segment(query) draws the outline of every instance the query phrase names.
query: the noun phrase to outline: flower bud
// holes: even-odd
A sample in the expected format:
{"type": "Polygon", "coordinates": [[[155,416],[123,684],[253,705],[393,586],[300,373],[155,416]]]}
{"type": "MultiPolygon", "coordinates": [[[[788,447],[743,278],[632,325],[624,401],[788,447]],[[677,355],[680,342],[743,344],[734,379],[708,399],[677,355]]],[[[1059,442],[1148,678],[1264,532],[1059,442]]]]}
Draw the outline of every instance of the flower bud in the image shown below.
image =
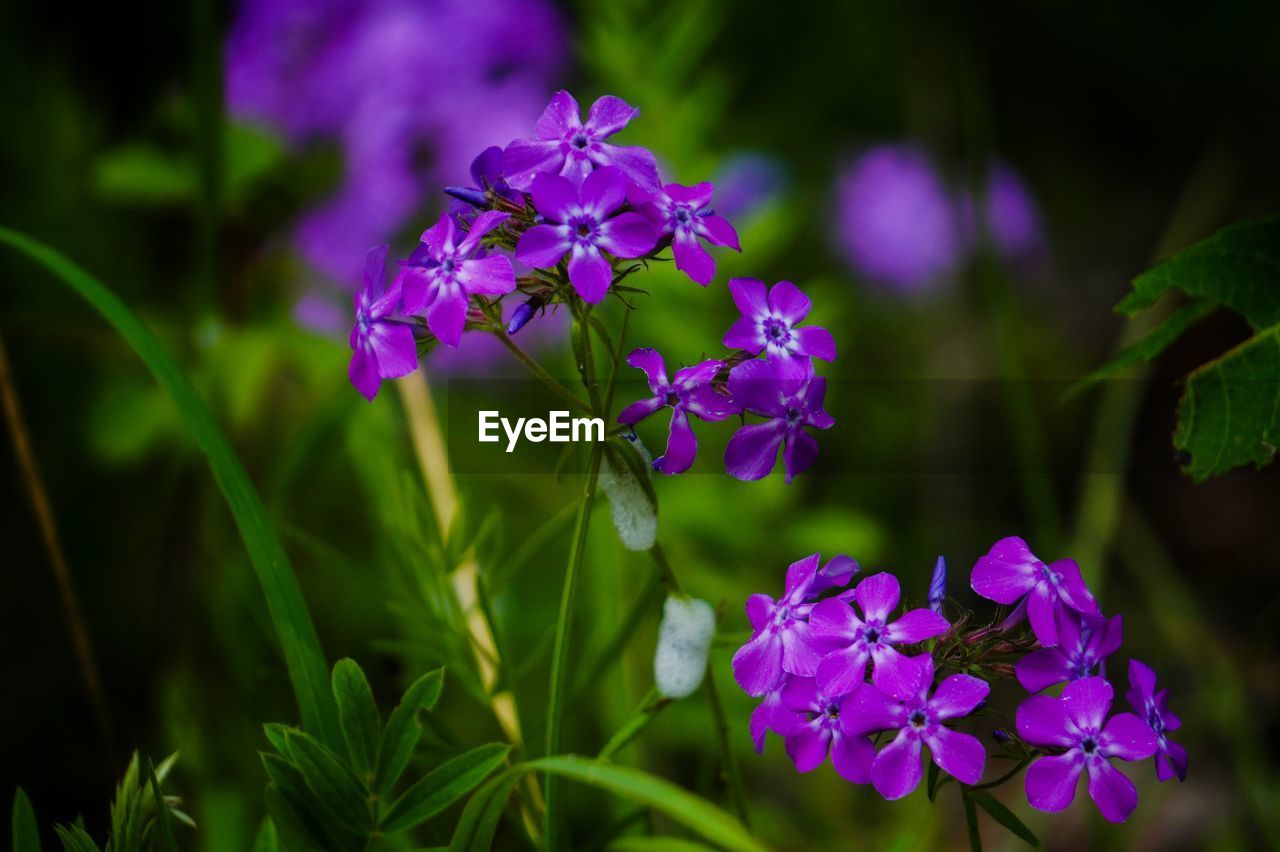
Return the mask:
{"type": "Polygon", "coordinates": [[[513,313],[505,332],[510,335],[514,335],[519,331],[535,316],[536,306],[532,298],[517,307],[513,313]]]}
{"type": "Polygon", "coordinates": [[[485,193],[475,188],[470,187],[448,186],[443,189],[447,195],[478,208],[489,208],[490,202],[485,193]]]}
{"type": "Polygon", "coordinates": [[[995,728],[991,734],[992,738],[998,743],[1002,745],[1009,743],[1011,738],[1008,732],[1000,728],[995,728]]]}
{"type": "Polygon", "coordinates": [[[671,595],[665,602],[654,661],[655,683],[659,693],[669,698],[683,698],[693,693],[701,683],[706,670],[709,651],[715,628],[715,617],[711,606],[704,600],[671,595]]]}
{"type": "Polygon", "coordinates": [[[928,597],[930,610],[937,614],[941,614],[946,594],[945,590],[946,580],[946,566],[944,556],[939,556],[935,565],[930,584],[928,597]]]}

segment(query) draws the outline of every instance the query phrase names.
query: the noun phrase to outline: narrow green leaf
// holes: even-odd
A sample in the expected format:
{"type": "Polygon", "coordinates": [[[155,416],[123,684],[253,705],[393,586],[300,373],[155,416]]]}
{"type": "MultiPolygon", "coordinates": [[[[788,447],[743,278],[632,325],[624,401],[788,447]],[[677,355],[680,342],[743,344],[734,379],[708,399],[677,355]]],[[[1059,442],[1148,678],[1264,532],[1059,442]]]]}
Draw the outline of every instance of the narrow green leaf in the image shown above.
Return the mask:
{"type": "Polygon", "coordinates": [[[170,852],[179,852],[179,848],[174,834],[172,820],[169,807],[163,794],[152,762],[148,757],[145,761],[147,772],[147,780],[151,792],[153,805],[156,812],[155,819],[159,827],[159,833],[163,847],[170,852]]]}
{"type": "Polygon", "coordinates": [[[392,713],[380,741],[374,790],[380,794],[388,793],[407,765],[418,742],[421,732],[417,719],[418,710],[429,710],[434,707],[442,691],[444,670],[436,669],[421,677],[409,687],[400,703],[392,713]]]}
{"type": "Polygon", "coordinates": [[[966,794],[970,799],[990,815],[994,820],[1033,847],[1039,847],[1040,843],[1035,835],[1011,810],[988,793],[980,790],[969,790],[966,794]]]}
{"type": "Polygon", "coordinates": [[[257,575],[282,650],[304,726],[326,742],[338,746],[342,740],[323,653],[317,635],[289,560],[273,529],[255,489],[227,439],[179,366],[142,322],[109,289],[63,255],[19,232],[0,227],[0,243],[5,243],[39,263],[90,303],[129,343],[174,402],[206,456],[215,479],[233,515],[257,575]]]}
{"type": "Polygon", "coordinates": [[[1280,327],[1279,323],[1196,370],[1187,377],[1185,390],[1178,409],[1178,425],[1173,444],[1180,452],[1184,471],[1199,481],[1242,465],[1252,464],[1260,468],[1273,460],[1280,445],[1280,327]]]}
{"type": "Polygon", "coordinates": [[[352,765],[357,774],[366,785],[372,784],[376,767],[382,724],[371,689],[362,670],[354,660],[344,658],[335,664],[332,677],[332,688],[352,765]]]}
{"type": "Polygon", "coordinates": [[[96,843],[80,825],[65,826],[55,826],[55,830],[63,846],[65,852],[101,852],[96,843]]]}
{"type": "Polygon", "coordinates": [[[41,852],[41,845],[38,826],[33,808],[28,797],[22,788],[18,787],[15,793],[12,811],[11,828],[13,852],[41,852]]]}
{"type": "Polygon", "coordinates": [[[279,754],[287,759],[289,758],[287,734],[298,729],[278,723],[267,723],[264,727],[264,731],[267,738],[270,743],[276,750],[279,754]]]}
{"type": "Polygon", "coordinates": [[[612,362],[617,356],[611,336],[602,321],[598,318],[594,316],[589,316],[588,319],[592,328],[600,339],[607,354],[612,362]]]}
{"type": "Polygon", "coordinates": [[[665,780],[636,769],[573,756],[554,756],[540,759],[521,765],[524,770],[544,772],[568,778],[601,788],[621,797],[651,807],[725,849],[755,852],[765,848],[737,819],[709,802],[665,780]]]}
{"type": "Polygon", "coordinates": [[[277,829],[273,821],[268,817],[263,819],[255,836],[252,852],[280,852],[281,848],[277,829]]]}
{"type": "Polygon", "coordinates": [[[309,826],[307,822],[273,783],[266,788],[265,799],[272,826],[280,841],[288,852],[325,852],[322,834],[313,833],[317,830],[309,826]]]}
{"type": "Polygon", "coordinates": [[[511,747],[507,744],[493,743],[480,746],[445,762],[410,787],[392,806],[381,823],[381,829],[387,832],[404,830],[420,823],[441,812],[473,789],[506,760],[511,747]]]}
{"type": "Polygon", "coordinates": [[[515,786],[524,772],[528,771],[526,765],[510,769],[491,779],[471,797],[461,815],[451,838],[449,848],[450,852],[488,852],[498,823],[515,786]]]}
{"type": "Polygon", "coordinates": [[[319,803],[345,828],[359,835],[365,836],[372,827],[373,822],[367,793],[359,778],[329,749],[317,739],[301,731],[288,734],[289,749],[308,787],[319,803]]]}
{"type": "Polygon", "coordinates": [[[535,563],[535,559],[551,544],[560,540],[560,536],[563,531],[576,516],[577,506],[571,503],[546,520],[523,540],[510,557],[499,562],[491,574],[489,585],[490,594],[496,596],[509,586],[519,575],[523,569],[535,563]]]}
{"type": "Polygon", "coordinates": [[[610,852],[706,852],[715,848],[701,843],[681,838],[654,836],[632,836],[615,839],[605,847],[610,852]]]}
{"type": "Polygon", "coordinates": [[[927,796],[929,801],[932,802],[936,800],[938,781],[940,774],[940,770],[936,762],[930,761],[928,765],[927,776],[927,796]]]}
{"type": "Polygon", "coordinates": [[[1195,299],[1183,306],[1140,340],[1120,352],[1105,364],[1071,386],[1063,396],[1071,398],[1097,383],[1120,373],[1140,361],[1148,362],[1155,358],[1180,337],[1184,331],[1197,321],[1207,315],[1217,306],[1211,300],[1195,299]]]}

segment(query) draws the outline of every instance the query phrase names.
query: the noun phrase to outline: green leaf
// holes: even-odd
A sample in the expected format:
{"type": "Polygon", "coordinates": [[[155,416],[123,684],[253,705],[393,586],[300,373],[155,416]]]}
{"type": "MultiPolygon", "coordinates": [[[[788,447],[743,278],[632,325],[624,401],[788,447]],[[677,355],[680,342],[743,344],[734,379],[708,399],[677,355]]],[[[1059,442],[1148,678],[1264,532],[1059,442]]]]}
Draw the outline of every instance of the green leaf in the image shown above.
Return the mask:
{"type": "Polygon", "coordinates": [[[382,723],[373,695],[364,673],[356,662],[348,657],[335,664],[332,677],[332,687],[353,768],[365,784],[372,784],[376,768],[382,723]]]}
{"type": "Polygon", "coordinates": [[[368,796],[364,786],[352,770],[339,759],[337,755],[315,738],[301,731],[294,731],[288,735],[289,750],[306,784],[316,799],[344,828],[363,836],[374,826],[368,796]]]}
{"type": "Polygon", "coordinates": [[[169,852],[180,852],[173,830],[173,824],[169,806],[162,792],[155,768],[149,758],[145,762],[147,770],[147,779],[152,796],[152,802],[156,812],[156,819],[160,828],[159,832],[163,846],[169,852]]]}
{"type": "Polygon", "coordinates": [[[930,761],[927,772],[927,799],[932,802],[936,800],[937,789],[940,772],[938,765],[934,762],[930,761]]]}
{"type": "Polygon", "coordinates": [[[307,820],[296,811],[295,807],[281,792],[274,783],[267,787],[264,795],[270,819],[279,840],[288,852],[324,852],[323,833],[317,828],[308,824],[307,820]]]}
{"type": "Polygon", "coordinates": [[[407,765],[420,737],[421,730],[417,720],[418,710],[429,710],[434,707],[442,691],[444,670],[436,669],[421,677],[407,689],[401,702],[392,713],[381,738],[374,789],[378,794],[384,794],[391,789],[407,765]]]}
{"type": "Polygon", "coordinates": [[[493,836],[507,801],[524,771],[528,771],[525,766],[511,768],[491,779],[471,797],[461,815],[451,838],[449,848],[450,852],[487,852],[490,848],[493,836]]]}
{"type": "MultiPolygon", "coordinates": [[[[1192,372],[1187,378],[1184,394],[1178,406],[1178,426],[1173,444],[1180,452],[1184,470],[1198,482],[1242,465],[1252,464],[1260,468],[1273,460],[1280,445],[1280,324],[1256,335],[1244,343],[1192,372]]],[[[1280,279],[1275,288],[1280,291],[1280,279]]]]}
{"type": "Polygon", "coordinates": [[[268,817],[263,819],[255,836],[252,852],[280,852],[280,844],[277,830],[273,821],[268,817]]]}
{"type": "Polygon", "coordinates": [[[41,846],[37,821],[30,801],[23,788],[17,787],[15,794],[12,810],[11,831],[13,852],[41,852],[41,846]]]}
{"type": "Polygon", "coordinates": [[[264,726],[264,731],[268,740],[280,755],[290,760],[287,736],[290,731],[298,730],[296,728],[278,723],[269,723],[264,726]]]}
{"type": "Polygon", "coordinates": [[[1195,299],[1183,306],[1140,340],[1123,350],[1102,366],[1074,384],[1067,390],[1065,397],[1070,398],[1097,383],[1122,372],[1140,361],[1148,362],[1155,358],[1180,337],[1183,332],[1197,321],[1207,315],[1217,306],[1209,300],[1195,299]]]}
{"type": "Polygon", "coordinates": [[[506,760],[511,747],[505,744],[493,743],[475,748],[442,764],[409,788],[391,807],[379,827],[386,832],[400,831],[414,826],[439,813],[475,788],[492,772],[506,760]]]}
{"type": "Polygon", "coordinates": [[[988,793],[981,790],[969,790],[965,792],[972,801],[988,813],[994,820],[1033,847],[1039,847],[1040,844],[1035,834],[1008,808],[988,793]]]}
{"type": "Polygon", "coordinates": [[[706,852],[714,848],[703,844],[682,838],[653,836],[632,836],[615,839],[605,847],[610,852],[706,852]]]}
{"type": "Polygon", "coordinates": [[[1133,290],[1116,308],[1130,317],[1152,305],[1168,290],[1176,288],[1192,296],[1221,303],[1243,316],[1256,331],[1280,323],[1280,215],[1276,215],[1264,219],[1242,222],[1226,227],[1213,236],[1172,256],[1136,278],[1133,283],[1133,290]]]}
{"type": "Polygon", "coordinates": [[[19,232],[0,227],[0,241],[37,261],[91,304],[121,335],[136,352],[174,402],[206,456],[215,479],[233,515],[257,575],[283,654],[304,726],[326,742],[338,747],[342,740],[326,664],[315,629],[286,554],[273,529],[259,497],[233,449],[180,367],[141,321],[109,289],[63,255],[19,232]]]}
{"type": "Polygon", "coordinates": [[[55,826],[55,830],[63,846],[64,852],[101,852],[96,843],[80,825],[66,826],[55,826]]]}

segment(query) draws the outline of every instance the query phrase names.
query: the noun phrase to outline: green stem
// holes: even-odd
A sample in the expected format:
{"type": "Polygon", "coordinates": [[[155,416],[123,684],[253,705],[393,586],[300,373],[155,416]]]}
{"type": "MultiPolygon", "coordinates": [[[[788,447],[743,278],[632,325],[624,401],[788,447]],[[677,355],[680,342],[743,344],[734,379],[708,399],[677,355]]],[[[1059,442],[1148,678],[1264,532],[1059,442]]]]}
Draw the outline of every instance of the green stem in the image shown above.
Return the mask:
{"type": "Polygon", "coordinates": [[[570,405],[584,413],[593,413],[590,405],[579,398],[557,380],[512,340],[505,331],[499,328],[492,332],[507,349],[513,353],[531,372],[551,390],[563,399],[570,405]]]}
{"type": "Polygon", "coordinates": [[[982,852],[983,847],[981,840],[977,817],[976,807],[967,789],[961,785],[960,789],[962,797],[967,829],[967,834],[970,846],[971,852],[982,852]]]}
{"type": "Polygon", "coordinates": [[[995,780],[977,785],[973,785],[972,789],[979,790],[984,790],[993,788],[1001,785],[1014,777],[1024,769],[1030,763],[1030,757],[1019,762],[1010,770],[995,780]]]}
{"type": "MultiPolygon", "coordinates": [[[[567,682],[567,663],[572,614],[576,594],[578,574],[583,561],[593,504],[597,486],[603,443],[594,443],[590,451],[586,482],[579,509],[565,576],[553,650],[549,702],[547,716],[546,755],[553,756],[559,753],[567,682]]],[[[546,808],[544,830],[546,848],[552,850],[559,849],[558,810],[559,802],[555,776],[548,774],[546,778],[545,793],[546,808]]]]}
{"type": "Polygon", "coordinates": [[[682,594],[683,590],[672,568],[660,543],[655,542],[649,551],[656,564],[660,581],[670,594],[682,594]]]}
{"type": "Polygon", "coordinates": [[[744,825],[750,830],[751,824],[746,798],[745,790],[737,760],[733,752],[727,719],[720,697],[714,674],[714,668],[709,659],[705,676],[709,706],[723,763],[723,776],[735,811],[744,825]]]}
{"type": "Polygon", "coordinates": [[[666,698],[659,694],[656,687],[652,687],[634,713],[608,741],[598,754],[598,759],[609,760],[642,733],[658,714],[670,703],[670,699],[666,698]]]}

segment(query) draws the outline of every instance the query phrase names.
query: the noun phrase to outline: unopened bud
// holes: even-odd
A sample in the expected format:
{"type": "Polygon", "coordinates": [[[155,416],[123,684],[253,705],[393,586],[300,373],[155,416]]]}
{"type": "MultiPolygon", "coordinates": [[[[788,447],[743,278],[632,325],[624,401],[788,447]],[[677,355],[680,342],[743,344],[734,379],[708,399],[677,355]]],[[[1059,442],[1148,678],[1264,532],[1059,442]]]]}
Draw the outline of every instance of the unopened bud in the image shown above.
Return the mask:
{"type": "Polygon", "coordinates": [[[518,306],[513,313],[506,329],[507,334],[514,335],[519,331],[532,319],[535,314],[536,310],[535,300],[531,299],[518,306]]]}
{"type": "Polygon", "coordinates": [[[485,193],[475,188],[471,187],[448,186],[443,189],[446,194],[458,200],[478,208],[489,208],[490,202],[485,193]]]}

